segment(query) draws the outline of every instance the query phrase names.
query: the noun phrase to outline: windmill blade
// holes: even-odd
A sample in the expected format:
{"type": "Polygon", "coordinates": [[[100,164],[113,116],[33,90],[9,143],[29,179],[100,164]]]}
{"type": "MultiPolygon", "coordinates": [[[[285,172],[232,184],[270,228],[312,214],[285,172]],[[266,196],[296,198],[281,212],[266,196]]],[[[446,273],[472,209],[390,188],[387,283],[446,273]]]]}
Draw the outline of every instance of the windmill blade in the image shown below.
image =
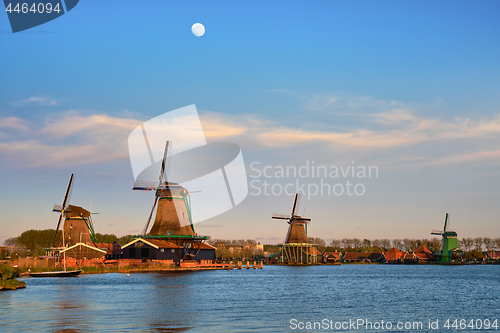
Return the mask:
{"type": "Polygon", "coordinates": [[[298,211],[300,201],[299,196],[300,198],[299,193],[296,193],[294,199],[294,201],[291,214],[292,216],[296,215],[296,211],[298,211]]]}
{"type": "Polygon", "coordinates": [[[63,212],[61,212],[57,226],[55,232],[52,244],[52,247],[54,247],[56,239],[59,229],[61,221],[63,217],[63,212]]]}
{"type": "Polygon", "coordinates": [[[143,235],[145,236],[149,227],[150,222],[151,222],[154,211],[159,197],[158,191],[155,196],[155,198],[153,206],[147,222],[147,223],[142,232],[143,235]]]}
{"type": "Polygon", "coordinates": [[[443,232],[447,232],[446,231],[448,220],[448,213],[446,213],[445,218],[443,232]]]}
{"type": "Polygon", "coordinates": [[[74,174],[71,174],[70,178],[65,194],[62,205],[55,205],[52,211],[56,211],[61,213],[60,214],[56,229],[53,240],[52,245],[53,247],[55,244],[55,242],[60,226],[65,210],[69,204],[71,197],[73,185],[74,174]]]}
{"type": "Polygon", "coordinates": [[[442,235],[443,233],[443,231],[436,230],[432,230],[431,233],[433,235],[442,235]]]}
{"type": "Polygon", "coordinates": [[[167,159],[170,143],[170,141],[166,141],[165,146],[164,153],[162,159],[161,165],[158,178],[158,186],[162,184],[166,181],[165,172],[167,164],[167,159]]]}
{"type": "Polygon", "coordinates": [[[282,214],[279,214],[273,213],[272,218],[275,219],[282,219],[286,220],[290,218],[290,216],[282,214]]]}
{"type": "Polygon", "coordinates": [[[134,184],[134,186],[132,190],[137,190],[146,191],[153,190],[157,189],[158,185],[158,181],[147,181],[137,180],[134,184]]]}
{"type": "Polygon", "coordinates": [[[65,209],[69,203],[71,198],[72,191],[73,185],[74,174],[71,174],[71,176],[68,185],[65,195],[62,205],[62,209],[65,209]]]}

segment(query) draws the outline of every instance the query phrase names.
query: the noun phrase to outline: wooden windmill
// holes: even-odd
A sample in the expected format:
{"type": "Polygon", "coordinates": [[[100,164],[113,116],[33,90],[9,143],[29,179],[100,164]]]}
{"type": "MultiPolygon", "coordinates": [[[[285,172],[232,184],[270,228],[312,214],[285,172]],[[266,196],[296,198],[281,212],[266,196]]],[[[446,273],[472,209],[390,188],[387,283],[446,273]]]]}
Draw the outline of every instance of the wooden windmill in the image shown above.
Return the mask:
{"type": "Polygon", "coordinates": [[[70,247],[78,243],[82,243],[97,246],[97,240],[94,231],[90,212],[82,207],[71,205],[69,204],[71,197],[74,180],[74,174],[71,175],[62,204],[63,205],[54,205],[53,211],[60,213],[59,218],[53,240],[53,248],[56,244],[56,238],[62,221],[64,220],[62,228],[63,236],[58,244],[58,247],[70,247]]]}
{"type": "Polygon", "coordinates": [[[302,217],[298,215],[300,197],[299,193],[295,193],[291,214],[289,215],[277,214],[273,214],[272,219],[286,220],[289,225],[286,237],[285,242],[279,246],[281,251],[278,254],[281,263],[294,264],[313,264],[317,263],[317,258],[320,253],[319,252],[314,245],[309,244],[307,237],[307,225],[310,223],[311,219],[302,217]]]}
{"type": "Polygon", "coordinates": [[[169,166],[171,160],[168,156],[171,145],[171,141],[167,141],[165,147],[161,163],[157,181],[153,183],[146,181],[136,181],[133,190],[150,191],[154,191],[155,195],[153,205],[146,224],[143,229],[140,237],[146,239],[155,239],[169,242],[182,247],[183,251],[180,254],[178,259],[194,259],[196,256],[204,240],[209,239],[207,236],[198,236],[195,232],[191,215],[191,209],[189,193],[187,189],[177,183],[168,181],[169,166]],[[148,232],[155,210],[156,207],[156,215],[150,231],[148,232]]]}
{"type": "Polygon", "coordinates": [[[310,223],[311,219],[309,218],[304,218],[300,216],[296,213],[299,209],[300,197],[298,192],[295,195],[291,213],[290,215],[273,214],[272,218],[275,219],[286,220],[289,225],[289,227],[285,241],[286,244],[295,243],[308,243],[306,231],[306,225],[310,223]]]}

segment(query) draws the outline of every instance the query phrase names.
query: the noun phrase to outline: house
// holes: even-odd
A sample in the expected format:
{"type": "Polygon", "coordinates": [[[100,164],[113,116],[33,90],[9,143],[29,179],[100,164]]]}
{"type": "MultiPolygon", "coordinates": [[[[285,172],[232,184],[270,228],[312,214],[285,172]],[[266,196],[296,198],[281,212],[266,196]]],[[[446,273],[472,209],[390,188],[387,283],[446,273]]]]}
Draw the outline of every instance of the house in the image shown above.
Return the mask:
{"type": "Polygon", "coordinates": [[[404,254],[401,259],[405,264],[416,264],[420,262],[420,261],[419,257],[415,254],[413,253],[404,253],[404,254]]]}
{"type": "Polygon", "coordinates": [[[418,258],[420,262],[425,262],[436,261],[436,258],[434,254],[428,249],[424,246],[422,245],[415,250],[414,253],[418,258]]]}
{"type": "Polygon", "coordinates": [[[341,252],[340,252],[334,251],[336,252],[325,252],[323,255],[323,262],[326,263],[342,263],[344,262],[344,258],[341,252]]]}
{"type": "Polygon", "coordinates": [[[399,263],[401,262],[403,257],[406,253],[401,251],[395,247],[392,247],[391,249],[386,252],[385,253],[386,261],[389,263],[399,263]]]}
{"type": "Polygon", "coordinates": [[[84,243],[77,243],[59,252],[59,257],[62,257],[64,255],[69,258],[73,258],[79,260],[84,258],[87,259],[97,259],[106,256],[107,250],[100,249],[84,243]]]}
{"type": "Polygon", "coordinates": [[[122,249],[120,245],[116,242],[112,243],[98,243],[98,248],[106,251],[106,259],[110,260],[114,260],[119,259],[122,257],[122,249]]]}
{"type": "Polygon", "coordinates": [[[137,238],[122,247],[122,258],[127,259],[160,260],[172,260],[177,263],[180,263],[182,259],[187,259],[199,261],[215,260],[215,252],[216,248],[204,242],[199,243],[199,248],[185,248],[167,240],[137,238]]]}
{"type": "Polygon", "coordinates": [[[500,261],[500,251],[493,251],[493,250],[491,251],[483,252],[486,261],[500,261]]]}
{"type": "Polygon", "coordinates": [[[385,262],[386,260],[384,253],[380,252],[347,252],[344,256],[344,262],[385,262]]]}

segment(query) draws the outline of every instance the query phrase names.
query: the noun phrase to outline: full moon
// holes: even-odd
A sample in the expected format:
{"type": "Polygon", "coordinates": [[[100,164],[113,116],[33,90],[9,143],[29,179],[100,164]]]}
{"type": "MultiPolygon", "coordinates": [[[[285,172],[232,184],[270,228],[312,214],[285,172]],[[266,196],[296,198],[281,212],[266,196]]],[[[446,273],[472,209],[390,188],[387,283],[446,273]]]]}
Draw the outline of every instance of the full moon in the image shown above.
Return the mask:
{"type": "Polygon", "coordinates": [[[191,27],[192,32],[195,36],[200,37],[204,35],[205,31],[205,27],[200,23],[195,23],[194,25],[193,23],[192,29],[191,27]]]}

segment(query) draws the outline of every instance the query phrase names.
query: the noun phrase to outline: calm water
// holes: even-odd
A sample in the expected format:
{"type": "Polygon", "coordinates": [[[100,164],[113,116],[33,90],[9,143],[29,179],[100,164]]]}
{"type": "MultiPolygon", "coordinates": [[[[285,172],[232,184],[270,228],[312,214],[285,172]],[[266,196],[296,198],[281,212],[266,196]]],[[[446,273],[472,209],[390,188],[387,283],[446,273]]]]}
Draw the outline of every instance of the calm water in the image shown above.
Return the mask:
{"type": "MultiPolygon", "coordinates": [[[[152,274],[112,274],[84,275],[74,278],[26,278],[27,289],[0,293],[0,331],[67,331],[122,332],[126,331],[167,332],[187,331],[198,332],[287,332],[308,331],[291,328],[290,320],[295,319],[299,322],[310,322],[326,320],[339,323],[360,319],[376,322],[423,322],[423,329],[418,332],[428,331],[428,321],[439,319],[440,332],[457,331],[442,328],[445,319],[500,319],[500,266],[408,266],[386,265],[344,265],[336,266],[288,267],[267,266],[262,270],[205,271],[199,272],[152,274]]],[[[366,326],[336,330],[334,326],[319,331],[365,331],[366,326]]],[[[398,330],[394,326],[392,330],[382,329],[372,331],[408,332],[417,330],[398,330]]],[[[474,331],[469,328],[461,332],[474,331]]]]}

